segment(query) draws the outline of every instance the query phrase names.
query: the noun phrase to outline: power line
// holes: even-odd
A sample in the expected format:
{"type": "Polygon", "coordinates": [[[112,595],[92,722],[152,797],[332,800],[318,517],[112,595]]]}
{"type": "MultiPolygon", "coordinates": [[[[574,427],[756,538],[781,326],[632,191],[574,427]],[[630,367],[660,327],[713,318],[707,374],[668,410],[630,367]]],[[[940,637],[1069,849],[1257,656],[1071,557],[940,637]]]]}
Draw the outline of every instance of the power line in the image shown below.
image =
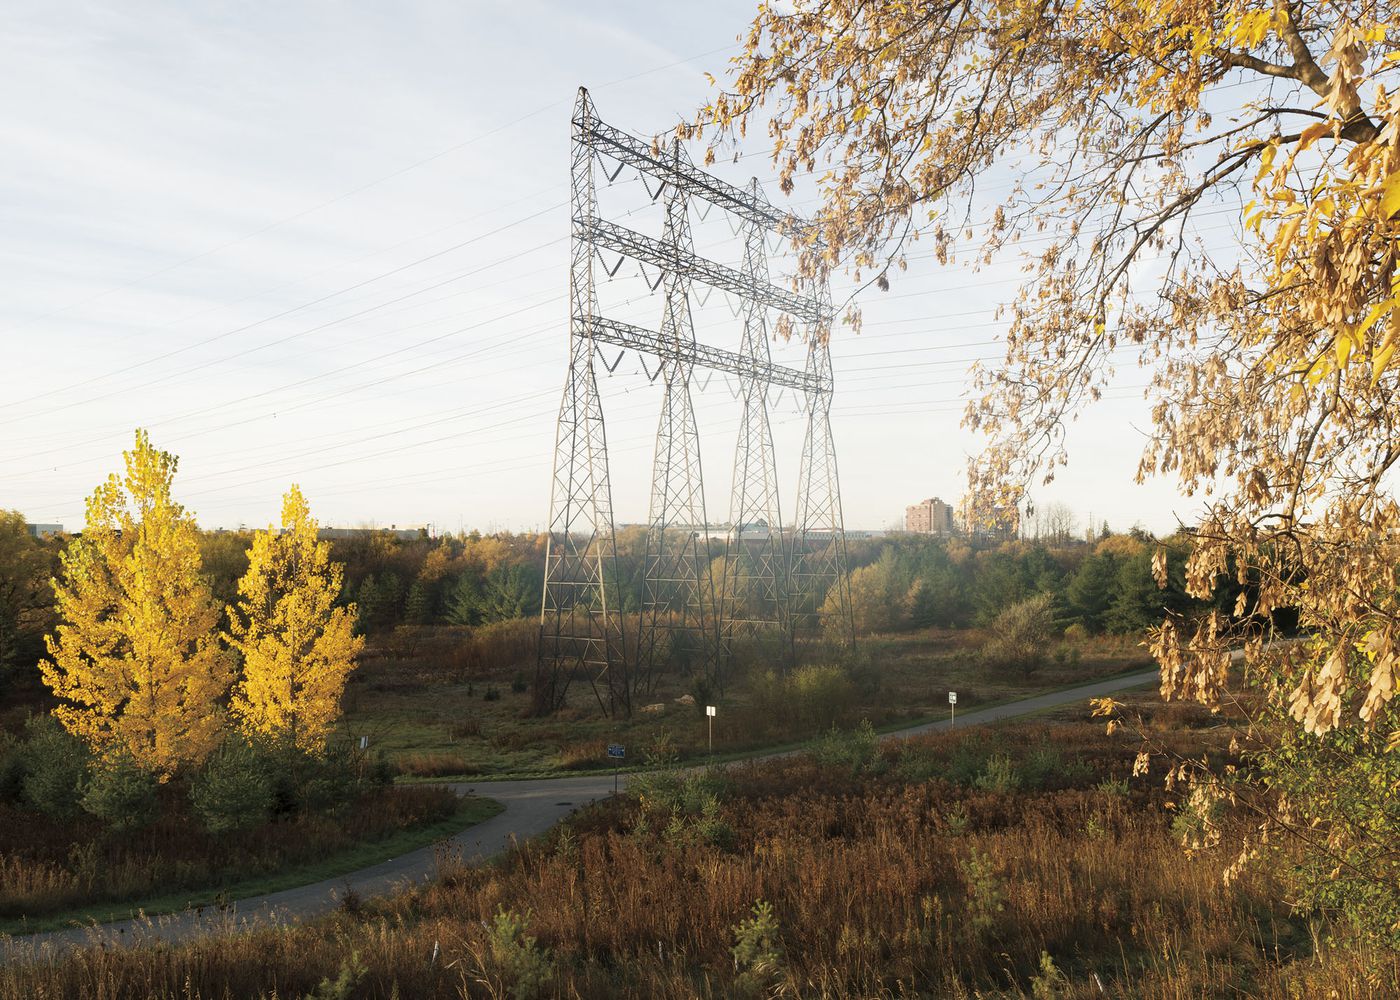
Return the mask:
{"type": "MultiPolygon", "coordinates": [[[[62,314],[116,292],[141,284],[150,279],[203,259],[310,215],[386,182],[404,175],[568,103],[567,99],[560,99],[522,115],[517,116],[502,124],[408,165],[377,177],[340,194],[201,252],[191,255],[93,295],[86,299],[38,318],[43,319],[62,314]]],[[[734,49],[734,45],[725,46],[602,84],[599,89],[604,89],[685,64],[707,56],[734,49]]]]}

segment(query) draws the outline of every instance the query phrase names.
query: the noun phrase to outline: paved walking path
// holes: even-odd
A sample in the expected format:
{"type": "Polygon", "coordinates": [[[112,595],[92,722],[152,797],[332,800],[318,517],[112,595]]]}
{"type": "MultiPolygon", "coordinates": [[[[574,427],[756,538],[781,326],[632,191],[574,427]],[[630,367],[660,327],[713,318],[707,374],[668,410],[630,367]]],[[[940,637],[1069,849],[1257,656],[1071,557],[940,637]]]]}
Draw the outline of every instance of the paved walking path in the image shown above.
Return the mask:
{"type": "MultiPolygon", "coordinates": [[[[294,922],[331,911],[351,891],[362,898],[383,895],[407,884],[431,881],[436,871],[439,847],[429,846],[347,875],[238,902],[221,911],[211,907],[140,920],[123,920],[105,924],[0,939],[0,959],[18,960],[86,945],[118,945],[181,940],[199,935],[261,924],[294,922]]],[[[457,784],[452,786],[459,794],[471,792],[502,802],[504,811],[450,839],[464,861],[478,864],[508,848],[513,838],[524,840],[545,832],[575,809],[611,794],[614,780],[610,775],[457,784]]],[[[1157,681],[1156,668],[960,714],[959,727],[992,723],[1111,694],[1157,681]]],[[[945,719],[889,733],[883,738],[901,738],[949,728],[945,719]]]]}

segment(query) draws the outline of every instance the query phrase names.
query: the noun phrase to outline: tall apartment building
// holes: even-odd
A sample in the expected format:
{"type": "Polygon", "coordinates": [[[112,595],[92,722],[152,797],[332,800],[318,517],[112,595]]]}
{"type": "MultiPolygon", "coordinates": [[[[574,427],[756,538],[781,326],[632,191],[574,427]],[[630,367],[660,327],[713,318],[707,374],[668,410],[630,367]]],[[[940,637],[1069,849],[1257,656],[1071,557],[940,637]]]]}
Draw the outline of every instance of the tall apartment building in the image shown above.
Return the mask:
{"type": "Polygon", "coordinates": [[[952,507],[935,497],[914,505],[906,507],[905,522],[905,530],[912,533],[930,534],[940,536],[949,536],[954,534],[954,513],[952,507]]]}

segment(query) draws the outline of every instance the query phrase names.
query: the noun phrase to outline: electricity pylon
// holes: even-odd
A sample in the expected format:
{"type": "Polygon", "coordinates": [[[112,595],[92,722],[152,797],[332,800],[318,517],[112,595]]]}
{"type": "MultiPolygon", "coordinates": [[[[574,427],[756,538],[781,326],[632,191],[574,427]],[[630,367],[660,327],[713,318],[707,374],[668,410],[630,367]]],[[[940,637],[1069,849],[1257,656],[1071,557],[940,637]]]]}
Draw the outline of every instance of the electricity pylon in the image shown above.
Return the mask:
{"type": "MultiPolygon", "coordinates": [[[[720,634],[722,654],[729,655],[734,638],[774,632],[785,641],[784,660],[791,655],[788,573],[775,454],[768,411],[768,381],[755,376],[740,376],[740,391],[743,407],[735,455],[728,536],[721,580],[720,634]]],[[[765,306],[747,298],[743,303],[740,355],[758,364],[772,363],[765,306]]],[[[765,243],[769,232],[758,220],[744,222],[744,271],[756,284],[769,282],[765,243]]],[[[756,179],[750,181],[749,192],[756,199],[764,199],[756,179]]]]}
{"type": "Polygon", "coordinates": [[[826,287],[808,291],[775,285],[768,275],[763,243],[770,231],[793,236],[807,224],[769,204],[753,181],[746,191],[695,167],[677,142],[652,146],[599,120],[586,90],[581,88],[573,112],[569,364],[557,428],[536,690],[541,709],[561,708],[573,683],[585,680],[604,713],[630,713],[634,692],[651,690],[663,660],[720,684],[724,650],[738,630],[772,629],[790,645],[793,625],[833,614],[845,620],[826,630],[848,641],[851,633],[844,532],[830,423],[831,363],[827,341],[832,311],[826,287]],[[645,546],[636,657],[630,664],[623,617],[605,427],[595,364],[602,343],[659,358],[664,392],[654,456],[652,495],[645,546]],[[737,376],[744,401],[723,580],[716,601],[691,384],[696,366],[737,376]],[[593,268],[604,250],[660,270],[665,303],[659,332],[601,315],[593,268]],[[601,159],[632,168],[664,185],[666,220],[660,240],[599,217],[593,168],[601,159]],[[792,544],[782,527],[767,396],[770,385],[792,389],[806,396],[808,420],[792,544]],[[697,282],[737,297],[743,305],[744,328],[738,353],[696,342],[691,318],[691,285],[697,282]],[[740,270],[695,254],[690,235],[689,204],[700,199],[731,214],[744,225],[744,264],[740,270]],[[804,371],[772,363],[765,317],[769,309],[784,311],[805,325],[810,344],[804,371]]]}

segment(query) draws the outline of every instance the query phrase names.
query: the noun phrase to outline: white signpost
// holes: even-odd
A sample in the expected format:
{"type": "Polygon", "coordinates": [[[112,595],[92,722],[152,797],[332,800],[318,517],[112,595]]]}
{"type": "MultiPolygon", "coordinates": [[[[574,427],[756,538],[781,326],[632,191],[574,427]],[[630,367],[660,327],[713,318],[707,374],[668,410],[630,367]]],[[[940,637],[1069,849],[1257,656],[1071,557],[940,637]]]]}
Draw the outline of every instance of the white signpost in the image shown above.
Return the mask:
{"type": "Polygon", "coordinates": [[[950,691],[948,695],[948,700],[950,707],[950,729],[955,725],[956,711],[957,695],[955,691],[950,691]]]}
{"type": "Polygon", "coordinates": [[[709,753],[712,757],[713,747],[713,722],[716,715],[716,707],[712,705],[706,705],[706,712],[708,727],[708,733],[709,753]]]}

